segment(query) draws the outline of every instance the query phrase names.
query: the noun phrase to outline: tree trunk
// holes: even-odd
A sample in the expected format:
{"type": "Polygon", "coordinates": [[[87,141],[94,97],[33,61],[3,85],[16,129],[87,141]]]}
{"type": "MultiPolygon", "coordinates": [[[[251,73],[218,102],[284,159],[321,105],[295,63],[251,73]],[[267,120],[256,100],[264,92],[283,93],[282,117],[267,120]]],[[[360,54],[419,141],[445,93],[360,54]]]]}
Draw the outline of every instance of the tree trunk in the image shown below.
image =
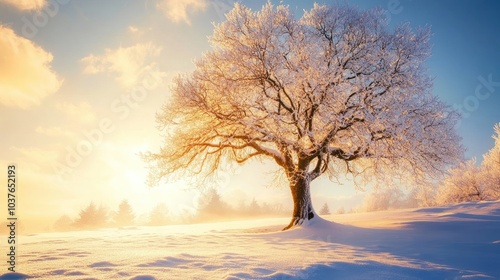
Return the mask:
{"type": "Polygon", "coordinates": [[[304,221],[308,221],[314,218],[316,215],[312,206],[310,192],[310,179],[306,176],[295,176],[299,179],[290,180],[290,187],[294,204],[292,219],[289,225],[284,228],[283,230],[289,229],[297,225],[302,225],[304,221]]]}

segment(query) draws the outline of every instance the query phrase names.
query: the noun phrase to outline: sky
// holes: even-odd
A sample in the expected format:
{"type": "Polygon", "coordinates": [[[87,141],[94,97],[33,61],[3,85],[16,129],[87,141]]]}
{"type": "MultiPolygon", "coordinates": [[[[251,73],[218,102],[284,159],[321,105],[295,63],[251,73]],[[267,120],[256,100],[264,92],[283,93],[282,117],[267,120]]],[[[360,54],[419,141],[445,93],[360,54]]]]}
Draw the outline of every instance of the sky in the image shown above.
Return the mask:
{"type": "MultiPolygon", "coordinates": [[[[157,203],[165,203],[174,214],[194,210],[201,190],[183,181],[165,182],[154,188],[146,187],[147,167],[138,154],[158,150],[163,140],[156,127],[155,115],[169,99],[169,86],[173,76],[194,70],[193,60],[210,49],[207,39],[213,32],[213,23],[221,22],[234,3],[230,0],[127,0],[100,1],[94,0],[0,0],[0,166],[6,170],[9,164],[16,164],[18,171],[18,214],[29,223],[44,225],[52,223],[61,215],[76,217],[79,211],[91,202],[114,208],[124,199],[128,199],[138,214],[149,212],[157,203]]],[[[466,158],[476,157],[480,162],[483,154],[493,147],[493,126],[500,121],[500,16],[500,1],[469,1],[355,0],[346,2],[363,9],[380,7],[385,10],[391,27],[408,22],[413,27],[429,25],[432,30],[432,55],[427,62],[429,73],[434,79],[434,93],[462,113],[463,118],[457,129],[467,150],[466,158]]],[[[279,187],[272,174],[273,164],[266,162],[254,162],[221,175],[215,184],[223,197],[235,204],[255,198],[261,202],[280,203],[291,208],[291,196],[286,186],[279,187]]],[[[333,211],[341,207],[349,209],[360,204],[365,194],[350,184],[319,179],[312,184],[313,203],[317,209],[327,201],[333,211]]],[[[298,18],[313,5],[312,1],[277,1],[272,4],[288,4],[298,18]]],[[[242,1],[246,6],[258,10],[268,1],[242,1]]],[[[4,198],[7,190],[1,189],[0,194],[4,198]]]]}

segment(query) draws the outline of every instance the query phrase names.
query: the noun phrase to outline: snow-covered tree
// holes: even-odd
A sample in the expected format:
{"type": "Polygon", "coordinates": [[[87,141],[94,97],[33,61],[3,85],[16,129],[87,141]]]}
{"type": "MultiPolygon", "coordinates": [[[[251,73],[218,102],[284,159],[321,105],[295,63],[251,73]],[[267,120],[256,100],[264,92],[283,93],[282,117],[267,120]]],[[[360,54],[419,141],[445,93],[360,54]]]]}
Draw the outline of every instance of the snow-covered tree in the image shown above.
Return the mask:
{"type": "Polygon", "coordinates": [[[158,203],[151,211],[149,217],[149,223],[147,224],[154,226],[158,226],[167,225],[169,222],[168,208],[167,208],[166,204],[162,203],[158,203]]]}
{"type": "Polygon", "coordinates": [[[210,188],[205,191],[198,199],[198,211],[197,216],[198,220],[203,221],[210,220],[219,219],[223,218],[228,215],[229,209],[230,211],[230,206],[223,200],[216,188],[210,188]]]}
{"type": "Polygon", "coordinates": [[[132,207],[127,200],[124,200],[119,204],[118,211],[114,213],[114,220],[117,226],[122,226],[131,225],[134,223],[135,215],[133,211],[132,207]]]}
{"type": "Polygon", "coordinates": [[[106,208],[101,204],[98,208],[92,201],[86,208],[81,210],[78,217],[75,221],[74,225],[78,228],[87,229],[93,229],[103,227],[107,224],[108,216],[108,212],[106,208]]]}
{"type": "Polygon", "coordinates": [[[376,190],[366,196],[363,202],[362,210],[368,212],[377,211],[381,211],[391,209],[404,208],[406,198],[404,193],[398,188],[393,187],[381,190],[376,190]]]}
{"type": "Polygon", "coordinates": [[[494,146],[489,152],[484,155],[483,163],[482,164],[484,175],[486,187],[486,191],[489,198],[494,199],[500,199],[500,122],[494,126],[495,135],[494,133],[493,138],[495,142],[494,146]]]}
{"type": "Polygon", "coordinates": [[[430,54],[429,29],[412,30],[409,25],[402,25],[390,30],[381,9],[362,11],[346,5],[316,5],[297,19],[288,7],[281,5],[274,7],[269,3],[256,12],[240,4],[227,14],[227,20],[217,25],[210,39],[212,49],[195,62],[196,70],[175,79],[171,98],[158,115],[158,123],[165,134],[164,145],[158,153],[147,153],[144,157],[152,163],[151,183],[155,184],[163,177],[199,174],[201,178],[216,173],[222,163],[232,161],[243,163],[255,158],[266,158],[275,162],[288,180],[294,204],[291,222],[285,229],[302,224],[316,216],[311,203],[310,182],[326,173],[333,179],[342,172],[351,174],[358,178],[370,178],[371,182],[402,178],[406,180],[423,178],[428,175],[438,174],[461,155],[462,151],[454,126],[458,115],[432,94],[432,81],[423,62],[430,54]]]}
{"type": "Polygon", "coordinates": [[[436,192],[438,188],[438,182],[426,182],[425,184],[419,185],[413,188],[409,195],[408,199],[413,201],[413,205],[416,207],[431,207],[436,205],[436,192]]]}
{"type": "Polygon", "coordinates": [[[72,219],[68,216],[67,215],[63,215],[57,219],[53,226],[53,229],[57,231],[68,231],[74,229],[73,225],[74,223],[72,219]]]}
{"type": "Polygon", "coordinates": [[[326,201],[320,210],[319,214],[322,215],[329,215],[331,214],[330,211],[328,204],[327,205],[326,201]]]}
{"type": "Polygon", "coordinates": [[[249,214],[254,216],[261,215],[263,210],[255,198],[253,198],[251,202],[248,206],[248,212],[251,213],[249,214]]]}
{"type": "Polygon", "coordinates": [[[487,192],[486,192],[482,173],[480,167],[476,165],[476,159],[472,159],[461,164],[455,168],[449,171],[449,175],[445,179],[438,190],[436,200],[439,205],[458,203],[468,201],[479,201],[487,199],[487,192]]]}
{"type": "Polygon", "coordinates": [[[495,143],[493,148],[483,155],[483,160],[482,165],[478,166],[475,159],[470,160],[461,164],[457,167],[451,170],[438,189],[436,199],[436,204],[444,204],[457,203],[466,201],[489,200],[493,200],[500,199],[500,123],[494,126],[495,133],[493,136],[495,143]]]}

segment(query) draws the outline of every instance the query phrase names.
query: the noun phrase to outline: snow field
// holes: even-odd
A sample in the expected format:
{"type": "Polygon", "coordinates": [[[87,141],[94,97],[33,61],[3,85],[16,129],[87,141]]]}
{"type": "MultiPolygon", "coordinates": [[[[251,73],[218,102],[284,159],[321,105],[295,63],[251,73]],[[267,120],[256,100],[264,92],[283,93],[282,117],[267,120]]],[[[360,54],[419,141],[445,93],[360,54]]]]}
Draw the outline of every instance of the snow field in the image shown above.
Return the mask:
{"type": "MultiPolygon", "coordinates": [[[[137,227],[78,232],[46,233],[19,237],[18,272],[36,279],[266,279],[500,279],[500,201],[490,202],[462,203],[454,206],[325,216],[336,223],[321,219],[314,220],[310,225],[283,232],[279,230],[290,220],[284,218],[203,224],[156,227],[137,227]]],[[[0,279],[25,279],[14,275],[4,274],[0,279]]]]}

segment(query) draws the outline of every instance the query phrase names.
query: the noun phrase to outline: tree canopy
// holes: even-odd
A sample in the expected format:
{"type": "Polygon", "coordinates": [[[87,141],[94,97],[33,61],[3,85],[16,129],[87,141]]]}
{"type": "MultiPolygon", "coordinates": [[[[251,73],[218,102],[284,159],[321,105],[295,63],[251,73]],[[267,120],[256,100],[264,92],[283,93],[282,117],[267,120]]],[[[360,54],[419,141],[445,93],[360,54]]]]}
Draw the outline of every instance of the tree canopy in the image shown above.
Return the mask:
{"type": "Polygon", "coordinates": [[[215,26],[214,34],[210,37],[211,49],[195,62],[195,71],[179,76],[174,82],[171,99],[163,107],[157,119],[161,129],[165,132],[165,144],[158,153],[150,153],[145,156],[152,164],[152,183],[183,170],[188,176],[213,174],[223,162],[232,161],[242,163],[255,158],[267,158],[273,160],[287,176],[295,205],[291,226],[313,218],[314,214],[310,201],[309,182],[326,173],[335,178],[341,173],[368,175],[373,179],[392,179],[402,175],[417,179],[438,174],[462,155],[462,151],[454,126],[459,116],[432,93],[432,81],[423,62],[430,56],[430,30],[425,28],[414,31],[406,23],[390,31],[381,9],[362,11],[346,5],[316,5],[297,19],[286,5],[274,7],[269,3],[259,11],[254,11],[238,3],[226,16],[227,20],[215,26]]]}

